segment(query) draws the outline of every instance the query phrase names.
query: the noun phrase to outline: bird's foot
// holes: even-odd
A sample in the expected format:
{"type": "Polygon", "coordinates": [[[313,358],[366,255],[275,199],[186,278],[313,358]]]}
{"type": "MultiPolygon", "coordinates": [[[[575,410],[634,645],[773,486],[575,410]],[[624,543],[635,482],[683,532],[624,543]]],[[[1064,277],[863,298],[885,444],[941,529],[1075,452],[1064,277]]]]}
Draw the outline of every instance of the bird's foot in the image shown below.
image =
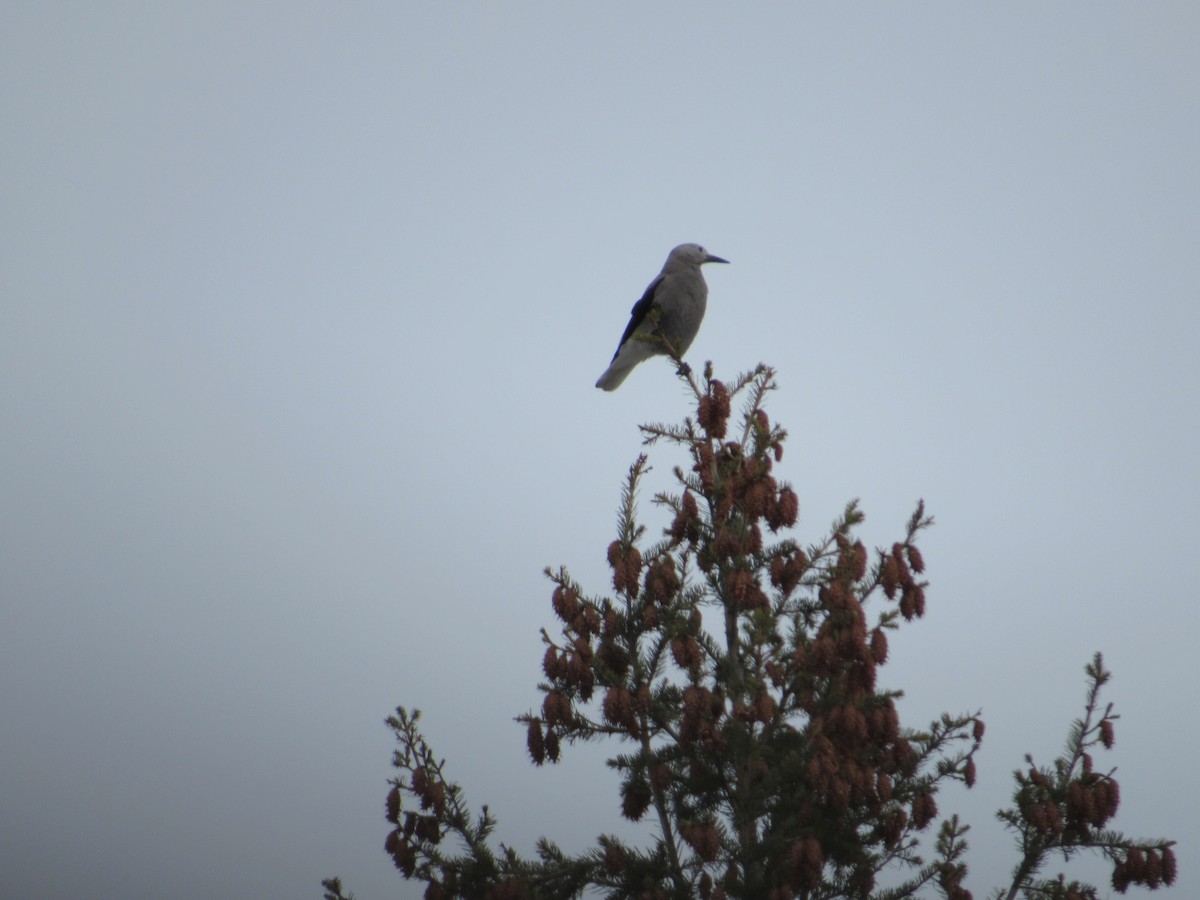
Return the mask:
{"type": "Polygon", "coordinates": [[[690,366],[684,362],[680,362],[679,366],[677,370],[677,374],[681,376],[686,377],[690,376],[691,372],[690,366]]]}

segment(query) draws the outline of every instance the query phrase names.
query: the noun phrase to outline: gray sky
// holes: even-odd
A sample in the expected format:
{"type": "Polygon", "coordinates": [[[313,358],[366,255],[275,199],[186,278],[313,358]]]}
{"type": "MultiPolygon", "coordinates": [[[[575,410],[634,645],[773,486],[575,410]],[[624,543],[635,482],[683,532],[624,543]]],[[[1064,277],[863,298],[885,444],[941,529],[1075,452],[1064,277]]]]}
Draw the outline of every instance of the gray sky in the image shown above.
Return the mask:
{"type": "MultiPolygon", "coordinates": [[[[1180,839],[1181,897],[1196,887],[1195,599],[1187,581],[1199,540],[1200,4],[655,4],[4,4],[0,10],[0,191],[0,894],[45,897],[319,897],[319,878],[340,873],[361,898],[415,897],[382,852],[390,738],[381,721],[397,703],[424,708],[428,735],[476,805],[486,801],[501,818],[500,838],[527,853],[542,832],[573,849],[622,824],[601,749],[579,748],[558,769],[534,770],[512,717],[538,703],[539,627],[552,621],[542,567],[564,563],[592,590],[603,591],[621,477],[639,449],[638,422],[680,418],[686,403],[666,363],[644,363],[614,395],[594,390],[634,302],[674,244],[696,240],[733,263],[709,272],[710,312],[689,357],[728,376],[766,360],[783,385],[768,409],[792,434],[781,472],[801,494],[801,540],[816,539],[850,497],[863,498],[868,544],[891,543],[919,496],[939,522],[923,543],[932,583],[927,618],[894,640],[884,682],[907,690],[909,723],[982,706],[988,727],[976,791],[943,793],[939,806],[974,823],[971,888],[982,898],[1015,859],[992,819],[1026,750],[1048,762],[1082,704],[1084,663],[1099,648],[1116,673],[1117,747],[1101,764],[1120,766],[1125,831],[1180,839]]],[[[671,453],[659,456],[650,489],[668,485],[671,453]]]]}

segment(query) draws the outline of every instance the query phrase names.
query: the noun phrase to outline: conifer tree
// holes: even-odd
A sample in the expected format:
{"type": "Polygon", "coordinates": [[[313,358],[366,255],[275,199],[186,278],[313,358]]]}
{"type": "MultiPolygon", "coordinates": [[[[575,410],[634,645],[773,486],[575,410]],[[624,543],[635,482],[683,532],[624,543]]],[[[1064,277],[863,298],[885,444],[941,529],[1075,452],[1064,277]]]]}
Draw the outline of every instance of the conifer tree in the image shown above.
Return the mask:
{"type": "MultiPolygon", "coordinates": [[[[540,839],[532,860],[492,841],[497,822],[486,806],[477,815],[419,730],[419,712],[400,708],[386,721],[398,740],[385,814],[390,827],[384,847],[404,877],[426,884],[426,898],[573,898],[589,889],[609,898],[815,900],[922,897],[968,900],[965,823],[940,813],[939,793],[954,781],[972,787],[985,724],[977,713],[944,714],[921,729],[902,724],[895,704],[901,693],[878,686],[879,669],[889,658],[889,634],[925,615],[927,582],[918,537],[933,522],[919,502],[896,542],[872,552],[855,535],[864,515],[853,501],[824,536],[804,545],[793,536],[800,506],[795,490],[776,476],[787,435],[764,411],[775,373],[763,365],[725,385],[707,368],[699,381],[681,363],[679,375],[696,399],[695,415],[678,424],[641,426],[645,445],[668,443],[682,448],[691,466],[674,470],[676,489],[654,495],[653,502],[669,511],[670,526],[654,541],[638,522],[636,502],[649,459],[639,455],[625,478],[616,537],[606,550],[612,590],[592,594],[563,568],[547,569],[555,627],[544,631],[542,703],[519,717],[534,764],[555,763],[577,741],[608,740],[615,749],[608,763],[620,773],[620,811],[629,820],[651,819],[655,836],[648,846],[633,846],[610,834],[580,855],[567,855],[549,837],[540,839]]],[[[997,814],[1016,837],[1018,860],[1010,883],[988,897],[1096,900],[1095,886],[1037,875],[1050,859],[1092,849],[1111,860],[1113,888],[1169,886],[1176,878],[1172,841],[1130,839],[1107,827],[1120,798],[1114,774],[1096,769],[1092,753],[1113,747],[1115,713],[1098,698],[1109,676],[1098,653],[1086,670],[1089,688],[1084,716],[1073,725],[1064,755],[1043,769],[1032,762],[1016,773],[1013,806],[997,814]]],[[[343,898],[340,880],[325,881],[328,900],[343,898]]]]}

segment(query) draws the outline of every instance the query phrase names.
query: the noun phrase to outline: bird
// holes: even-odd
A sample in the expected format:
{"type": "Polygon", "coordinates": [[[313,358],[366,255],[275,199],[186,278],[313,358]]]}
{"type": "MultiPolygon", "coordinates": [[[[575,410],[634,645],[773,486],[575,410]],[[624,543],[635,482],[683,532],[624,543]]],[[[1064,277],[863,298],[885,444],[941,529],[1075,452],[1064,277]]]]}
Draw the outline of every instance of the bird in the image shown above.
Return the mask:
{"type": "Polygon", "coordinates": [[[631,317],[609,366],[596,382],[596,387],[608,391],[614,391],[639,363],[655,355],[672,353],[681,358],[696,336],[706,309],[707,287],[700,268],[704,263],[728,263],[728,260],[713,255],[697,243],[684,243],[671,250],[661,271],[631,310],[631,317]]]}

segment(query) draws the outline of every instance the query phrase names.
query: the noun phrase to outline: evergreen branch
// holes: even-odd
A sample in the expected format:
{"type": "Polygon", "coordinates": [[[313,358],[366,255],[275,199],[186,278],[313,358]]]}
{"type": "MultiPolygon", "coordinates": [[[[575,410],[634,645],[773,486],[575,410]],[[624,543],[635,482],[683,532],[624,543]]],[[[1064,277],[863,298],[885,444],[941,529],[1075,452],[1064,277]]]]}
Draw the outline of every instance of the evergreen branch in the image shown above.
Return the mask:
{"type": "MultiPolygon", "coordinates": [[[[623,817],[640,822],[652,810],[657,833],[641,849],[604,835],[590,848],[570,855],[543,837],[532,860],[490,840],[498,824],[485,805],[472,817],[464,797],[403,706],[388,721],[398,741],[387,806],[388,852],[405,877],[425,881],[431,898],[566,900],[596,889],[612,900],[787,897],[808,900],[894,900],[921,895],[966,900],[966,828],[955,815],[940,821],[930,863],[921,858],[925,830],[938,819],[936,795],[955,780],[971,787],[984,726],[978,714],[943,715],[920,732],[903,726],[896,706],[902,692],[877,688],[876,673],[888,658],[886,635],[924,612],[924,564],[915,540],[933,521],[919,500],[900,540],[871,554],[855,535],[865,516],[852,500],[823,537],[807,546],[792,536],[800,504],[791,486],[772,474],[788,432],[770,421],[763,406],[776,386],[774,369],[761,365],[727,383],[715,379],[709,362],[698,380],[663,336],[650,335],[675,362],[697,405],[681,424],[642,425],[643,445],[666,441],[686,449],[691,468],[673,467],[675,489],[651,497],[673,520],[653,542],[637,519],[638,489],[651,466],[642,453],[624,477],[608,561],[613,594],[589,597],[564,567],[546,569],[561,635],[542,628],[542,705],[519,716],[533,763],[558,762],[562,742],[616,739],[607,763],[619,776],[623,817]],[[874,879],[890,866],[904,875],[899,886],[877,890],[874,879]],[[732,398],[742,404],[740,438],[727,436],[732,398]],[[865,606],[877,591],[898,603],[879,608],[869,626],[865,606]]],[[[1017,771],[1013,807],[997,814],[1016,835],[1020,859],[1006,897],[1094,900],[1090,886],[1036,876],[1049,857],[1091,850],[1113,863],[1113,887],[1170,885],[1176,876],[1172,841],[1132,840],[1104,827],[1118,806],[1115,773],[1094,770],[1092,753],[1112,746],[1115,712],[1100,703],[1100,690],[1109,677],[1098,654],[1088,668],[1089,690],[1083,717],[1072,725],[1063,754],[1049,767],[1017,771]]],[[[337,879],[325,880],[326,900],[347,900],[337,879]]]]}

